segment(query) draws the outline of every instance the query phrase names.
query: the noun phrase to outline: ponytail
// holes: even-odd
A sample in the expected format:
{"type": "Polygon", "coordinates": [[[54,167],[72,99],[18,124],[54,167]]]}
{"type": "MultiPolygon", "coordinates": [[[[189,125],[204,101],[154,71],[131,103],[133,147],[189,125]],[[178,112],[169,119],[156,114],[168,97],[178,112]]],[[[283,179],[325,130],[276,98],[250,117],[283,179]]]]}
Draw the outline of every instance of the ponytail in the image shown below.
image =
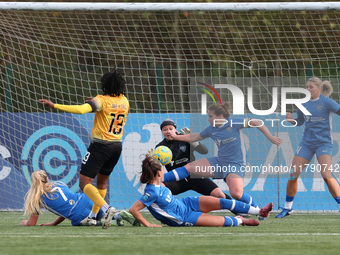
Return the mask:
{"type": "Polygon", "coordinates": [[[332,94],[333,90],[333,88],[330,82],[331,81],[326,80],[322,82],[322,80],[320,78],[316,77],[310,77],[312,78],[308,79],[309,82],[313,82],[320,90],[321,88],[321,94],[322,94],[327,97],[328,97],[332,94]]]}
{"type": "Polygon", "coordinates": [[[328,97],[332,94],[333,90],[333,88],[331,84],[328,80],[325,80],[322,84],[322,94],[328,97]]]}

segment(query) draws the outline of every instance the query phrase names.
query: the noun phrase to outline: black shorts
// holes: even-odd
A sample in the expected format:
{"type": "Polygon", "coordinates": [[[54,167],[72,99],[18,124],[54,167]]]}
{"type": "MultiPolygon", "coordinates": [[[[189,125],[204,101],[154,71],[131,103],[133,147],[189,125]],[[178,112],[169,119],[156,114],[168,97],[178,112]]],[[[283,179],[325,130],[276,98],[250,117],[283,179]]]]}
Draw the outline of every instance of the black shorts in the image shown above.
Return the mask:
{"type": "Polygon", "coordinates": [[[82,161],[80,173],[81,174],[90,178],[95,178],[99,172],[101,175],[110,175],[118,161],[120,157],[122,149],[122,142],[115,142],[108,144],[103,144],[95,142],[92,142],[88,148],[87,152],[82,161]]]}
{"type": "Polygon", "coordinates": [[[203,195],[209,196],[208,195],[216,188],[218,188],[217,184],[212,181],[211,179],[207,178],[202,179],[200,178],[192,178],[188,177],[185,179],[180,181],[168,182],[164,182],[164,185],[170,189],[173,195],[176,195],[184,192],[189,190],[193,190],[203,195]]]}

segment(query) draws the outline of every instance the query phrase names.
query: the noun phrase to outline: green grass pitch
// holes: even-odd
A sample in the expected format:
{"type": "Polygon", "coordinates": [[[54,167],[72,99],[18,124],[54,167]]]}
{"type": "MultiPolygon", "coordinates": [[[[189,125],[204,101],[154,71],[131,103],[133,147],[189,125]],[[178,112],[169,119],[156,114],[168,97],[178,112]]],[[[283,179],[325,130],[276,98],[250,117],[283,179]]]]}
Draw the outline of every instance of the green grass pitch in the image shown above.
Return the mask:
{"type": "MultiPolygon", "coordinates": [[[[281,254],[301,254],[305,255],[320,254],[340,254],[340,214],[294,214],[283,219],[274,219],[276,213],[272,213],[267,221],[261,221],[259,227],[231,227],[227,228],[217,227],[184,227],[180,228],[170,227],[156,228],[134,227],[127,223],[122,227],[114,227],[104,230],[100,227],[72,227],[70,221],[66,220],[61,224],[55,227],[41,226],[28,227],[19,225],[22,219],[27,219],[22,212],[0,212],[0,254],[5,255],[11,254],[15,255],[26,254],[24,255],[53,254],[60,255],[67,254],[92,255],[103,254],[107,255],[120,254],[155,254],[159,255],[170,254],[200,254],[205,255],[214,254],[252,254],[281,254]]],[[[57,217],[45,211],[40,217],[38,223],[51,222],[57,217]]],[[[151,222],[157,223],[148,212],[144,216],[151,222]]]]}

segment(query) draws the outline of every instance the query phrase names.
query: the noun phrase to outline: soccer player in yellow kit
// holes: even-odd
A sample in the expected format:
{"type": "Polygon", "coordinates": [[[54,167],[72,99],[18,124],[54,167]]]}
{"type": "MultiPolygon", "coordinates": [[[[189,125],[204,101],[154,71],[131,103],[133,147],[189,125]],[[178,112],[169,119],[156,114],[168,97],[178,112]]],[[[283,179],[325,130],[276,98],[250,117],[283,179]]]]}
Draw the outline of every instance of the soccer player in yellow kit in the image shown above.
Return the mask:
{"type": "Polygon", "coordinates": [[[123,131],[129,109],[129,100],[124,96],[126,82],[121,72],[114,70],[113,72],[107,73],[102,76],[101,80],[103,95],[99,95],[82,105],[65,105],[57,104],[45,99],[39,99],[40,102],[49,107],[75,114],[82,114],[95,112],[95,117],[91,134],[91,143],[82,161],[80,173],[79,186],[84,193],[92,200],[94,204],[90,214],[82,223],[82,225],[94,225],[96,216],[101,208],[105,212],[104,219],[103,228],[106,229],[110,226],[112,218],[116,212],[115,208],[110,206],[104,199],[107,191],[107,182],[112,171],[119,159],[122,149],[122,141],[123,131]],[[97,177],[97,188],[92,184],[95,177],[97,177]]]}

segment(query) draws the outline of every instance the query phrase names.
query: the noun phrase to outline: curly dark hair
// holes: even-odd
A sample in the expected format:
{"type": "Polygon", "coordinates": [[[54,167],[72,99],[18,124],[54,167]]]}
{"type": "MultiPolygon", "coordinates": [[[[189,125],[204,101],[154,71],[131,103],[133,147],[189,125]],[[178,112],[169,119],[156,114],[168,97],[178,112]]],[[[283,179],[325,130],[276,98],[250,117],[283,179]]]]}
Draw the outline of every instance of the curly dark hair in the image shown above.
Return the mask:
{"type": "Polygon", "coordinates": [[[124,78],[123,79],[124,73],[116,69],[112,72],[107,73],[103,75],[101,79],[102,89],[104,95],[117,96],[119,96],[125,93],[125,88],[126,82],[124,78]]]}

